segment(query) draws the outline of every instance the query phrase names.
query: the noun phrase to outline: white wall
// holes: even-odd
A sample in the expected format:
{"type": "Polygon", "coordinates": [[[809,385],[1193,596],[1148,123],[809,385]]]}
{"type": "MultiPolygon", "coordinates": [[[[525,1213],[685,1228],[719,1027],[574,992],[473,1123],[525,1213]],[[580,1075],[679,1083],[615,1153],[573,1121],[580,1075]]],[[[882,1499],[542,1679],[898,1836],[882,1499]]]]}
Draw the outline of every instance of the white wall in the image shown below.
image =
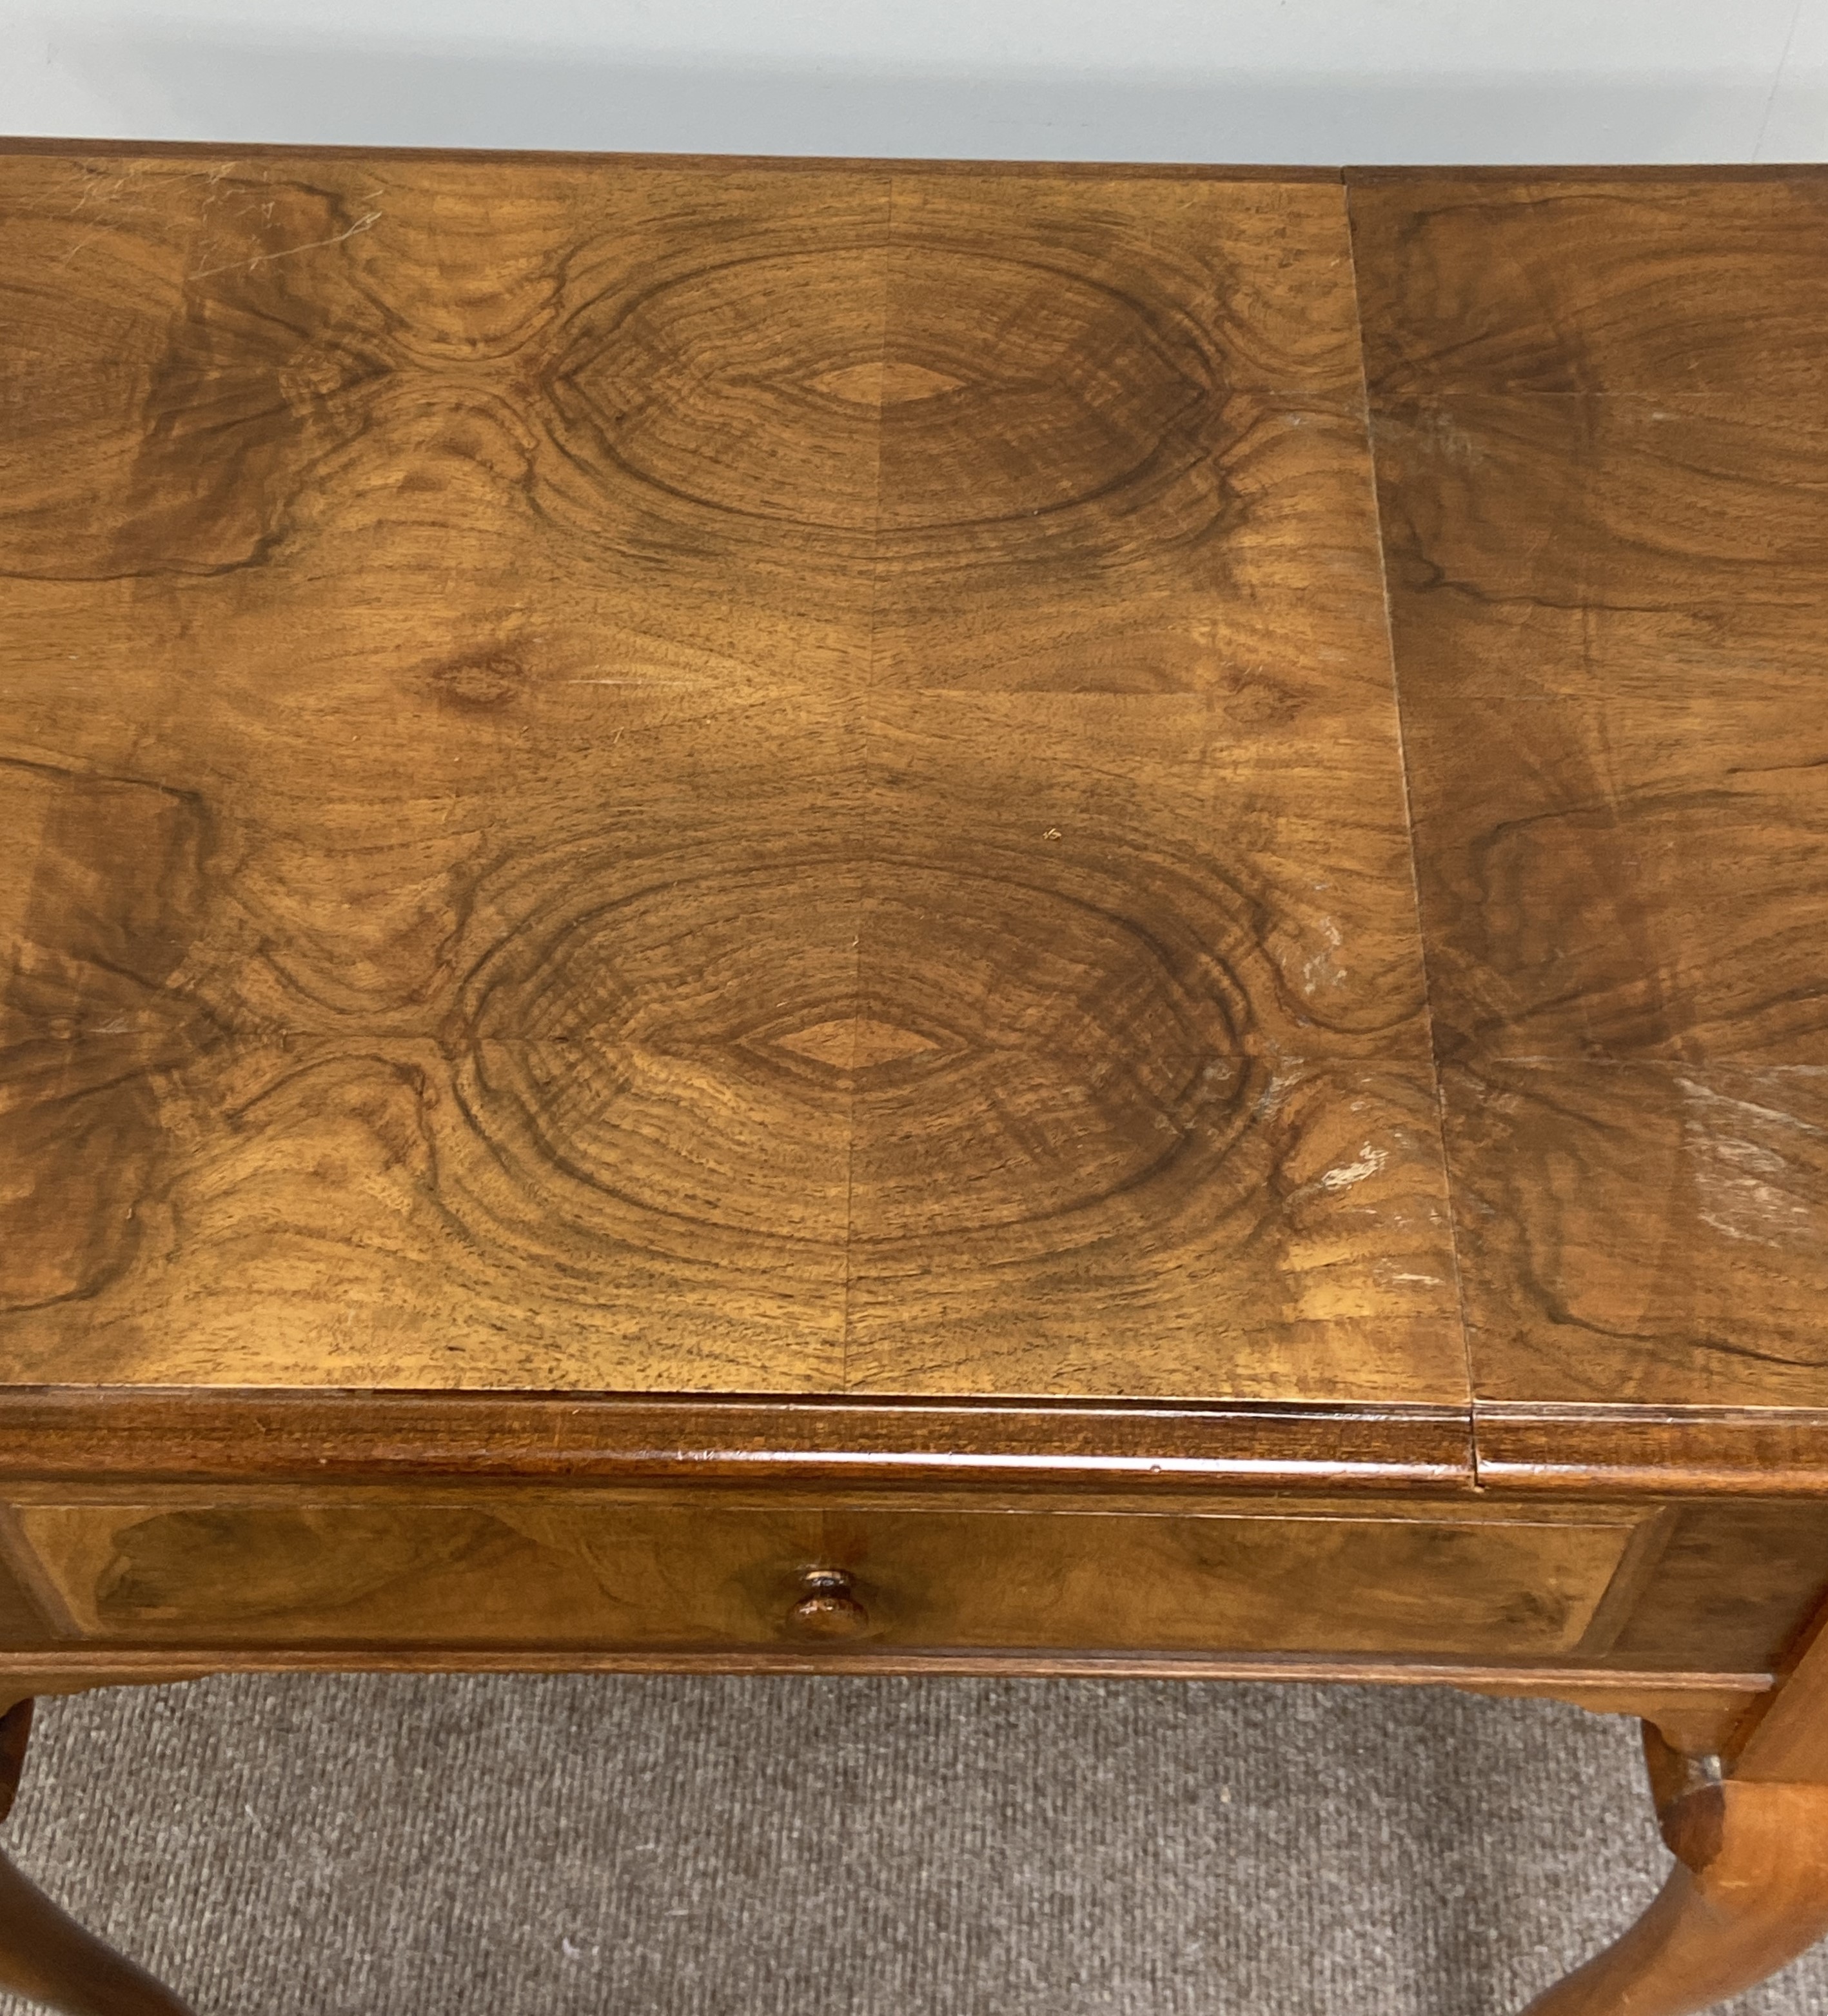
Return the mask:
{"type": "Polygon", "coordinates": [[[1292,162],[1810,160],[1828,154],[1828,0],[189,0],[181,13],[126,0],[0,0],[0,129],[27,134],[573,148],[1292,162]]]}

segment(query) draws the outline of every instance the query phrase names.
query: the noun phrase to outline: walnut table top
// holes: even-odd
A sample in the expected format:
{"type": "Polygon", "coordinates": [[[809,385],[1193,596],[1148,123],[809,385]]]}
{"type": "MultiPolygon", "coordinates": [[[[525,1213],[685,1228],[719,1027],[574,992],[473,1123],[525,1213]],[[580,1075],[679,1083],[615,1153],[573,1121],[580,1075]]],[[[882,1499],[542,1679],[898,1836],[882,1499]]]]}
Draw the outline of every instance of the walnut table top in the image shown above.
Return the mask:
{"type": "Polygon", "coordinates": [[[1525,179],[401,156],[170,151],[5,159],[1,311],[15,373],[0,448],[8,1182],[0,1375],[16,1384],[1157,1399],[1378,1409],[1428,1442],[1472,1409],[1780,1410],[1827,1408],[1828,1003],[1823,992],[1828,711],[1819,706],[1828,186],[1818,179],[1525,179]]]}
{"type": "MultiPolygon", "coordinates": [[[[1645,1716],[1677,1874],[1640,1932],[1541,2005],[1556,2016],[1668,2016],[1754,1980],[1828,1924],[1828,175],[1819,171],[1248,171],[167,148],[31,142],[0,154],[0,1709],[31,1693],[256,1665],[671,1665],[1341,1675],[1546,1692],[1645,1716]]],[[[13,1936],[0,1861],[0,1985],[72,1984],[63,1932],[13,1936]]],[[[0,1795],[24,1739],[0,1719],[0,1795]]]]}

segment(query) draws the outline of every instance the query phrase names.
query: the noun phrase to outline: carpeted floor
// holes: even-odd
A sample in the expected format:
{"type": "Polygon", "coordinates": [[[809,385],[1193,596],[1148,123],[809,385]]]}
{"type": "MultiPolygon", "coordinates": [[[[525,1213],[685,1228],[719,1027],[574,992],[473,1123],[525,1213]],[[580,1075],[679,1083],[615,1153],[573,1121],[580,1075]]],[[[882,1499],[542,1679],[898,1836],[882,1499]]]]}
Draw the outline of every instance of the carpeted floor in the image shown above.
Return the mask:
{"type": "MultiPolygon", "coordinates": [[[[44,1704],[9,1845],[28,1873],[214,2016],[1502,2016],[1622,1925],[1653,1891],[1666,1865],[1643,1795],[1633,1726],[1552,1705],[1492,1702],[1435,1690],[1076,1682],[362,1677],[220,1681],[44,1704]]],[[[1828,1952],[1732,2006],[1743,2016],[1806,2016],[1828,2009],[1828,1952]]]]}

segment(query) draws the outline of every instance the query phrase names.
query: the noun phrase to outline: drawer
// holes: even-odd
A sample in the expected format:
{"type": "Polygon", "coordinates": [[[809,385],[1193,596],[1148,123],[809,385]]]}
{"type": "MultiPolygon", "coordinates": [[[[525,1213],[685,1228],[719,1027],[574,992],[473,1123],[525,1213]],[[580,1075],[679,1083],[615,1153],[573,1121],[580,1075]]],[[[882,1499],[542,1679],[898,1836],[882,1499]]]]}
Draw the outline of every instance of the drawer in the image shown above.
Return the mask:
{"type": "Polygon", "coordinates": [[[1478,1518],[885,1509],[879,1506],[808,1510],[499,1496],[465,1503],[313,1502],[282,1505],[36,1504],[15,1510],[14,1532],[67,1634],[131,1643],[718,1649],[793,1646],[804,1632],[795,1614],[808,1570],[842,1571],[860,1611],[840,1607],[862,1647],[1405,1653],[1515,1658],[1569,1652],[1581,1643],[1635,1529],[1630,1514],[1539,1522],[1478,1518]]]}

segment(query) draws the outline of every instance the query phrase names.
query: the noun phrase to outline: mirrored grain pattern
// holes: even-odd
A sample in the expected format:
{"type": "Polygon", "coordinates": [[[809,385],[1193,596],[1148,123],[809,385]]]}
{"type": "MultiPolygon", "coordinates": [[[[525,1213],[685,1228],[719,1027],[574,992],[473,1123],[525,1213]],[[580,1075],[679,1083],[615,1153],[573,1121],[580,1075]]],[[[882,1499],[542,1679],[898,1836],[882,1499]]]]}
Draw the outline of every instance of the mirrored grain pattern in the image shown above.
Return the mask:
{"type": "Polygon", "coordinates": [[[9,1095],[32,1150],[14,1216],[6,1366],[14,1378],[761,1391],[891,1390],[1463,1399],[1342,191],[1322,182],[266,155],[236,164],[15,160],[23,278],[3,302],[47,389],[8,442],[26,474],[1,535],[15,671],[0,815],[28,873],[8,913],[9,1095]],[[73,327],[131,270],[132,326],[73,327]]]}
{"type": "Polygon", "coordinates": [[[36,1208],[17,1208],[6,1273],[16,1304],[5,1323],[11,1376],[27,1383],[135,1382],[156,1363],[159,1383],[833,1391],[841,1383],[845,1139],[842,1105],[785,1098],[758,1067],[606,1045],[470,1043],[452,1053],[432,1040],[303,1039],[279,1043],[228,1039],[181,1064],[70,1093],[52,1073],[14,1090],[15,1121],[38,1160],[23,1167],[36,1208]],[[107,1179],[75,1190],[95,1145],[115,1150],[107,1179]]]}

